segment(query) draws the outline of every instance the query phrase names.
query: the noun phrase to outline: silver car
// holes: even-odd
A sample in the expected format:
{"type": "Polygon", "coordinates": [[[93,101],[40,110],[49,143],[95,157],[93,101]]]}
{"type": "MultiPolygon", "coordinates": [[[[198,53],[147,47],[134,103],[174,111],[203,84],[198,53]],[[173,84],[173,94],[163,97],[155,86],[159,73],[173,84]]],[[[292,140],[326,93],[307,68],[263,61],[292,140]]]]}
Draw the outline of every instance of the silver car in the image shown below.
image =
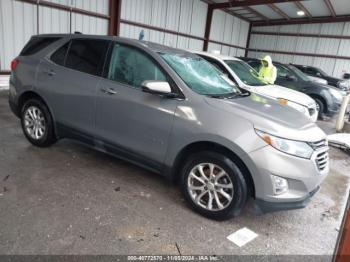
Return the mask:
{"type": "Polygon", "coordinates": [[[152,43],[113,37],[78,35],[39,35],[32,38],[12,64],[12,72],[10,80],[9,102],[12,110],[21,120],[24,134],[33,145],[46,147],[63,138],[76,139],[98,150],[109,153],[163,175],[170,179],[178,181],[190,206],[199,213],[212,219],[226,219],[240,213],[249,197],[254,198],[257,206],[264,212],[304,207],[316,192],[328,173],[328,148],[325,134],[303,114],[274,100],[241,90],[209,63],[195,54],[152,43]]]}

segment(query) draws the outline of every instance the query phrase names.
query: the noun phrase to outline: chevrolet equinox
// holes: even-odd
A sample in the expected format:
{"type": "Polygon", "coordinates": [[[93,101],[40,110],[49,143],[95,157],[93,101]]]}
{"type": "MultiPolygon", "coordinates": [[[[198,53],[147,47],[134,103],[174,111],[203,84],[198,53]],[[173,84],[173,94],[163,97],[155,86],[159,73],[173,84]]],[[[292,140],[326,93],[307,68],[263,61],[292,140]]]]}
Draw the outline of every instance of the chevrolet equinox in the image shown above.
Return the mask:
{"type": "Polygon", "coordinates": [[[63,138],[76,139],[96,149],[116,156],[178,181],[185,197],[191,207],[202,215],[215,219],[226,219],[240,213],[249,197],[253,197],[261,212],[291,209],[304,207],[318,190],[328,171],[328,148],[325,134],[303,114],[274,100],[239,89],[234,83],[208,62],[195,54],[157,44],[121,38],[72,34],[68,35],[41,35],[32,37],[11,65],[9,100],[12,111],[20,118],[24,135],[35,146],[46,147],[63,138]]]}

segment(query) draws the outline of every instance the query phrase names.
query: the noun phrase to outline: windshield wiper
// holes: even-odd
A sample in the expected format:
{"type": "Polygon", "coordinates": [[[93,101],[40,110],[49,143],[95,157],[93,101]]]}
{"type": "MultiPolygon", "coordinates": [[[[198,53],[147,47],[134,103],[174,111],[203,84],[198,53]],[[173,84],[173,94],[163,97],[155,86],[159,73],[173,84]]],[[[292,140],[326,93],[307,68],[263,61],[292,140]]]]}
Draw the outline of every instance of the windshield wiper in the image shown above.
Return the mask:
{"type": "Polygon", "coordinates": [[[227,98],[223,95],[208,95],[209,97],[218,99],[222,99],[227,98]]]}
{"type": "Polygon", "coordinates": [[[248,92],[242,93],[240,93],[236,92],[238,93],[233,92],[233,93],[224,94],[220,94],[214,95],[216,94],[207,95],[210,97],[220,99],[232,99],[238,97],[248,96],[251,94],[248,92]]]}

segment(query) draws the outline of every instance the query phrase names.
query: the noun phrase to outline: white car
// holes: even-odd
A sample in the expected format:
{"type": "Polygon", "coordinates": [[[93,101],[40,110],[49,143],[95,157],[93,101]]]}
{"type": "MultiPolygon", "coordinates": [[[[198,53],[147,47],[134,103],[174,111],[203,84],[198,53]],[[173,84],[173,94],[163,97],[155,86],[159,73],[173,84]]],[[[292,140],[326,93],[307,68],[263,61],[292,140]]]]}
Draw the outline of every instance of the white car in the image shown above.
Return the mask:
{"type": "Polygon", "coordinates": [[[213,53],[194,51],[194,53],[202,57],[213,65],[224,74],[227,75],[230,80],[235,82],[241,88],[257,94],[269,97],[280,101],[280,103],[290,106],[307,116],[312,122],[316,122],[318,115],[316,103],[313,99],[306,94],[277,85],[270,85],[266,84],[257,77],[257,72],[245,62],[237,58],[213,53]]]}

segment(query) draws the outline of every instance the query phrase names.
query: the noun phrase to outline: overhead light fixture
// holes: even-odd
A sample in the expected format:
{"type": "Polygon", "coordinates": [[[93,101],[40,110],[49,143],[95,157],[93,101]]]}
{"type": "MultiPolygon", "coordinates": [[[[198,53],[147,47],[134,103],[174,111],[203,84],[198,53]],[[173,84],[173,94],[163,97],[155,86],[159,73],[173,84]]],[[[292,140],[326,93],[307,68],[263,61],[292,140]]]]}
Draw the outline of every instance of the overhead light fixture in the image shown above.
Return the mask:
{"type": "Polygon", "coordinates": [[[298,12],[297,10],[297,15],[300,16],[304,16],[305,14],[305,12],[301,10],[299,10],[298,12]]]}

